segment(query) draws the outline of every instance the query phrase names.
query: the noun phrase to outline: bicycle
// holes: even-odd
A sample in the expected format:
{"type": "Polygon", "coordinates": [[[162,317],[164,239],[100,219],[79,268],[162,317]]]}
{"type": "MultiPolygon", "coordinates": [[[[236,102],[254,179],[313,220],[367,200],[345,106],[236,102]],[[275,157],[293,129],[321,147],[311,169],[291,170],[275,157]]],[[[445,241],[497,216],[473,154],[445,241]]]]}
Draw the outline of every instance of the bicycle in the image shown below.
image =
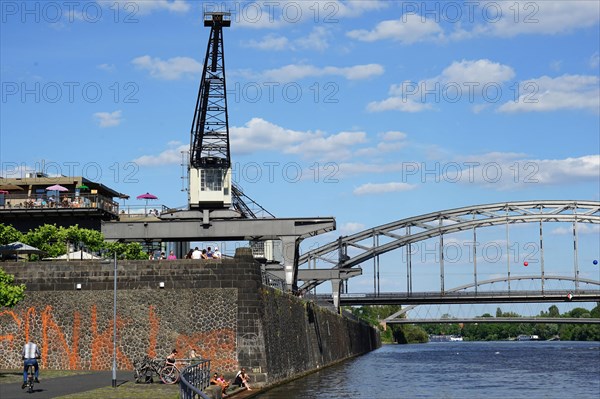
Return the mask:
{"type": "Polygon", "coordinates": [[[180,377],[180,371],[175,364],[168,363],[164,360],[151,359],[150,357],[146,356],[141,360],[134,361],[134,378],[136,383],[153,383],[153,375],[156,374],[164,384],[174,384],[178,382],[180,377]]]}
{"type": "Polygon", "coordinates": [[[30,364],[29,366],[28,364],[27,378],[27,382],[26,384],[28,393],[33,393],[34,381],[34,376],[35,370],[34,366],[30,364]]]}

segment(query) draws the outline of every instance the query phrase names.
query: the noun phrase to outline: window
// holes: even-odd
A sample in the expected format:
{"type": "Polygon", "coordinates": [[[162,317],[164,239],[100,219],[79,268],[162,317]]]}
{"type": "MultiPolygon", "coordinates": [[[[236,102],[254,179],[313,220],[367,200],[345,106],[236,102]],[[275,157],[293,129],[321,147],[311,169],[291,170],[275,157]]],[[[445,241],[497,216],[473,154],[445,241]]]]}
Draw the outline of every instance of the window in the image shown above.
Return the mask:
{"type": "Polygon", "coordinates": [[[220,169],[202,169],[201,172],[201,191],[222,191],[223,187],[222,188],[223,178],[223,171],[220,169]]]}

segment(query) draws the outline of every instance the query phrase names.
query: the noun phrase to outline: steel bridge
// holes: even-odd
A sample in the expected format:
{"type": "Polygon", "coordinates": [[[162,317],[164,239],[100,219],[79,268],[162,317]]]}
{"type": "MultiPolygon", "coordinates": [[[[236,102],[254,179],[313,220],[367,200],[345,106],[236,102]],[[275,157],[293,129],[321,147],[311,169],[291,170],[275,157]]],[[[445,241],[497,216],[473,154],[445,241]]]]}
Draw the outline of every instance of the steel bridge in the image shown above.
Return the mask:
{"type": "Polygon", "coordinates": [[[331,299],[336,307],[346,304],[383,304],[480,303],[534,302],[582,301],[587,302],[600,301],[600,280],[581,279],[578,255],[579,242],[578,224],[600,224],[600,201],[542,200],[485,204],[441,211],[408,218],[371,228],[355,234],[340,237],[332,242],[307,252],[299,257],[298,265],[314,271],[324,263],[334,270],[355,270],[369,261],[373,261],[373,292],[366,294],[350,294],[347,289],[347,280],[342,277],[333,279],[307,278],[303,280],[300,289],[309,291],[326,281],[331,281],[332,287],[331,299]],[[444,238],[450,234],[460,232],[472,232],[472,242],[477,243],[478,230],[485,227],[505,225],[506,255],[505,276],[491,280],[481,280],[478,271],[478,245],[472,245],[472,282],[449,290],[445,282],[444,238]],[[539,271],[537,275],[521,276],[511,275],[510,252],[509,248],[510,226],[521,223],[536,223],[539,227],[539,271]],[[568,276],[553,276],[546,272],[548,260],[544,256],[544,225],[552,222],[570,223],[572,227],[573,274],[568,276]],[[428,292],[417,292],[413,290],[413,270],[412,247],[416,242],[438,237],[439,289],[428,292]],[[380,267],[379,256],[405,247],[406,279],[406,288],[404,292],[384,293],[380,291],[380,267]],[[530,292],[524,292],[511,289],[511,282],[524,279],[538,280],[542,287],[530,292]],[[548,290],[547,283],[553,280],[564,280],[573,282],[573,290],[548,290]],[[480,287],[502,281],[508,287],[500,292],[481,292],[480,287]]]}

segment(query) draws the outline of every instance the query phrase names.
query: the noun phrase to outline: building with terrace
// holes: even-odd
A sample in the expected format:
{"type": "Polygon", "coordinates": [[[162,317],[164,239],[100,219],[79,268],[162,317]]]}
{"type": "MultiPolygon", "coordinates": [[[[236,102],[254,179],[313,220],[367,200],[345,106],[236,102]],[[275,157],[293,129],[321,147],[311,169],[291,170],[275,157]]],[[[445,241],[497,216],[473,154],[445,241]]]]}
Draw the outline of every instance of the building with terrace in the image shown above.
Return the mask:
{"type": "Polygon", "coordinates": [[[91,181],[81,176],[67,177],[50,177],[43,174],[29,174],[23,178],[0,178],[0,223],[10,225],[23,233],[45,224],[53,224],[66,227],[74,225],[84,228],[100,230],[102,221],[118,220],[119,214],[118,199],[126,199],[130,197],[118,192],[102,184],[91,181]]]}

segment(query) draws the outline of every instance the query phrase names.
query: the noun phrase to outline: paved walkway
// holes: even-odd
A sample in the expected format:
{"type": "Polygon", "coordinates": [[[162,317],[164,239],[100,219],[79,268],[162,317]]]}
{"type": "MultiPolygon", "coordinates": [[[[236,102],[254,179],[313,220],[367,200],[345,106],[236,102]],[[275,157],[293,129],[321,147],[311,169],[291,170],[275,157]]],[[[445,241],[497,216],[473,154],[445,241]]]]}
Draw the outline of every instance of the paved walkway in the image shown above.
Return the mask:
{"type": "MultiPolygon", "coordinates": [[[[20,399],[24,398],[47,399],[83,392],[95,389],[112,386],[112,371],[103,371],[86,374],[63,377],[50,378],[45,380],[42,371],[40,375],[41,384],[34,384],[34,393],[28,394],[26,390],[21,390],[21,382],[8,384],[0,384],[0,399],[20,399]]],[[[132,382],[134,373],[120,370],[117,374],[117,384],[119,385],[127,381],[132,382]]]]}

